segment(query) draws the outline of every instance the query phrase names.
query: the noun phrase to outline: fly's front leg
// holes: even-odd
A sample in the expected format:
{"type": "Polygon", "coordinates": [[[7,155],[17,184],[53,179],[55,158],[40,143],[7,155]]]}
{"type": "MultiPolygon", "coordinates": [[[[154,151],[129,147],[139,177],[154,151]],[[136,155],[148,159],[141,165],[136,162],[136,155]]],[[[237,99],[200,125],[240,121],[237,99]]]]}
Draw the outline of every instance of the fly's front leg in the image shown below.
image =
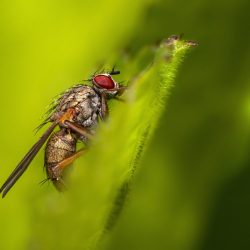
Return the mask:
{"type": "MultiPolygon", "coordinates": [[[[103,91],[101,94],[101,111],[100,116],[102,120],[104,120],[108,117],[109,113],[109,110],[107,102],[107,91],[103,91]]],[[[112,97],[118,100],[123,101],[123,100],[118,97],[121,96],[127,88],[128,87],[123,86],[121,87],[114,88],[112,89],[107,90],[110,91],[114,91],[116,92],[115,97],[112,97]]]]}
{"type": "Polygon", "coordinates": [[[107,102],[107,94],[104,90],[101,94],[101,110],[100,117],[103,121],[104,120],[108,117],[109,113],[109,110],[107,102]]]}
{"type": "Polygon", "coordinates": [[[127,88],[126,86],[122,86],[120,87],[114,88],[109,91],[116,91],[117,93],[116,94],[117,96],[121,96],[127,88]]]}
{"type": "Polygon", "coordinates": [[[124,92],[127,88],[126,86],[121,86],[123,87],[119,87],[111,89],[111,91],[116,91],[116,95],[112,98],[119,101],[124,102],[125,100],[120,97],[124,92]]]}

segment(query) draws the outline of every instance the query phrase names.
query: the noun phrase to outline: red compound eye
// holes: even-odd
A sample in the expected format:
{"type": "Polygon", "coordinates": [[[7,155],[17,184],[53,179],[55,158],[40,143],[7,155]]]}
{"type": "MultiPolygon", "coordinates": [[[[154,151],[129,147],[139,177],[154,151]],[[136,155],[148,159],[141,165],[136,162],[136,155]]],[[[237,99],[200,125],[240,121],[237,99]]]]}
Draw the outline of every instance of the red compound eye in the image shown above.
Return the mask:
{"type": "Polygon", "coordinates": [[[107,89],[111,89],[115,88],[115,83],[113,79],[112,80],[111,76],[107,75],[99,74],[101,75],[96,75],[93,79],[94,84],[98,86],[99,87],[107,89]]]}

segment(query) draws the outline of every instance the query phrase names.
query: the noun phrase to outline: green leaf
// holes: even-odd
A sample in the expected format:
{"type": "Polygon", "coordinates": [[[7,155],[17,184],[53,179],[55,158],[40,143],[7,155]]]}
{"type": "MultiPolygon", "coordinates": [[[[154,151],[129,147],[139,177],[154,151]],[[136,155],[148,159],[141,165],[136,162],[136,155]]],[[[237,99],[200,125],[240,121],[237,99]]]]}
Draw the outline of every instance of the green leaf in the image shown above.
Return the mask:
{"type": "MultiPolygon", "coordinates": [[[[72,170],[70,191],[60,198],[56,195],[50,197],[46,204],[43,204],[46,212],[39,215],[36,221],[36,227],[45,228],[47,223],[52,220],[54,226],[49,228],[45,235],[33,235],[36,242],[44,243],[47,249],[61,248],[69,249],[81,247],[81,249],[89,248],[94,248],[101,238],[106,230],[111,229],[123,207],[125,199],[138,164],[156,128],[160,116],[164,110],[167,98],[179,65],[185,54],[194,43],[179,40],[178,37],[171,37],[162,43],[155,51],[155,57],[152,62],[131,81],[126,92],[123,96],[125,102],[117,102],[113,101],[110,113],[110,117],[107,122],[100,124],[97,134],[88,153],[76,162],[73,172],[72,170]],[[52,240],[56,232],[63,241],[52,240]]],[[[126,63],[127,67],[141,63],[137,56],[134,62],[126,63]]]]}

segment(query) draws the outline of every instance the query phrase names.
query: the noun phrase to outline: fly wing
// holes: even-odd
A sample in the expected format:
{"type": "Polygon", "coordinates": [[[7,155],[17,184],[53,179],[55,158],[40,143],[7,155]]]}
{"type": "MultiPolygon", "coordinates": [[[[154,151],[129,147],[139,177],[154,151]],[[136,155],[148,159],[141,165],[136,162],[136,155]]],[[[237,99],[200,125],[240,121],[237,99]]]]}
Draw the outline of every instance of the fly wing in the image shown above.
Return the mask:
{"type": "Polygon", "coordinates": [[[0,189],[0,193],[2,193],[2,198],[4,197],[16,182],[22,175],[28,167],[31,162],[34,158],[42,146],[46,141],[50,135],[53,131],[57,124],[57,122],[54,122],[47,130],[37,142],[33,146],[29,151],[24,157],[11,174],[5,182],[0,189]]]}

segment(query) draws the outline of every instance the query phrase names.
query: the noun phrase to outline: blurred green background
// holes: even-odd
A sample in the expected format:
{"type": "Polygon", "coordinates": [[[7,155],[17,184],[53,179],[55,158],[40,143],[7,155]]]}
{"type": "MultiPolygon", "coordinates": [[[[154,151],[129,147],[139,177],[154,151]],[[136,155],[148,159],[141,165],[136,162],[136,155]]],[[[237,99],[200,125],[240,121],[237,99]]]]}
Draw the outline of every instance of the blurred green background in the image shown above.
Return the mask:
{"type": "MultiPolygon", "coordinates": [[[[250,129],[250,55],[249,16],[250,2],[246,0],[230,1],[216,1],[144,0],[119,2],[114,0],[70,1],[0,1],[0,79],[1,136],[0,181],[3,182],[12,169],[41,134],[34,136],[33,130],[40,122],[40,118],[52,98],[73,84],[88,77],[101,63],[115,63],[128,71],[129,65],[124,66],[121,58],[128,57],[136,58],[136,54],[143,48],[173,34],[184,33],[186,39],[199,41],[199,46],[186,57],[171,92],[168,103],[153,140],[142,161],[126,206],[114,230],[106,236],[105,243],[98,247],[108,249],[181,249],[250,249],[250,200],[249,196],[250,184],[249,135],[250,129]]],[[[69,239],[62,238],[57,233],[57,220],[51,216],[45,227],[37,225],[47,213],[45,208],[49,206],[58,213],[63,213],[55,201],[58,195],[50,184],[41,187],[36,184],[46,176],[42,171],[43,157],[41,152],[15,188],[0,204],[0,218],[1,226],[0,249],[48,249],[53,245],[46,241],[41,245],[35,240],[37,235],[46,240],[61,242],[62,250],[65,240],[65,249],[70,249],[70,240],[81,241],[72,236],[77,228],[71,228],[65,222],[65,231],[70,235],[69,239]],[[47,236],[51,232],[50,228],[54,228],[54,234],[47,236]]],[[[79,242],[79,246],[71,249],[83,249],[84,242],[79,242]]],[[[122,74],[120,78],[128,82],[126,75],[122,74]]],[[[138,74],[143,66],[138,65],[138,74]]]]}

